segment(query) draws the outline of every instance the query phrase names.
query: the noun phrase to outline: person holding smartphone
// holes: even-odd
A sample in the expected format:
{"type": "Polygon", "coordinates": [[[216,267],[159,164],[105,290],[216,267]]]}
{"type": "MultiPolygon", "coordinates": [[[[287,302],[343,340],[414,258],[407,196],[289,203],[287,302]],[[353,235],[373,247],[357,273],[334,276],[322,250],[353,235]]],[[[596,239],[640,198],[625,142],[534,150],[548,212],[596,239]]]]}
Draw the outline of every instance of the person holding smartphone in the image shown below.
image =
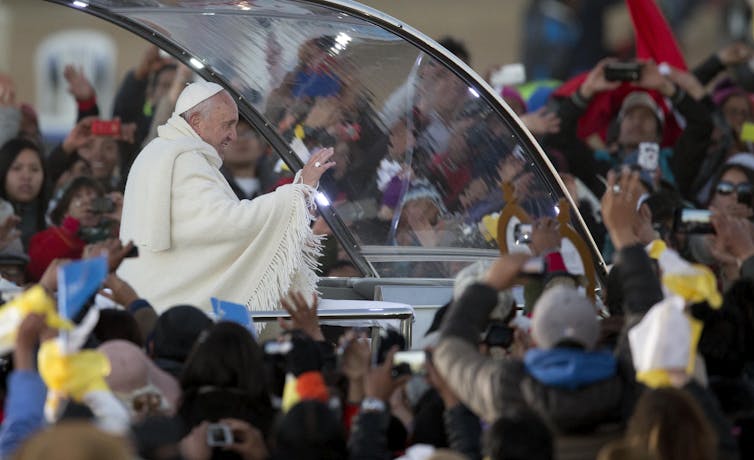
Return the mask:
{"type": "Polygon", "coordinates": [[[29,263],[27,267],[27,273],[30,281],[38,281],[52,261],[56,259],[80,259],[87,243],[92,243],[117,236],[119,218],[115,203],[106,196],[100,183],[89,177],[80,177],[73,180],[68,186],[50,215],[54,225],[32,236],[29,247],[29,263]]]}
{"type": "Polygon", "coordinates": [[[660,147],[657,162],[663,180],[673,185],[685,196],[689,195],[700,164],[710,144],[713,126],[709,111],[700,101],[704,94],[704,89],[691,74],[649,61],[638,61],[624,63],[608,58],[597,64],[590,72],[579,88],[570,97],[562,99],[558,107],[558,114],[561,120],[560,132],[550,136],[545,142],[564,151],[575,174],[600,195],[605,190],[594,180],[596,175],[605,175],[609,169],[623,164],[626,158],[637,153],[642,143],[653,143],[660,147]],[[578,119],[586,113],[596,96],[611,91],[615,99],[623,101],[608,115],[614,120],[605,141],[593,142],[588,148],[581,143],[577,135],[578,119]],[[663,100],[668,102],[687,121],[684,129],[672,145],[664,145],[667,116],[674,116],[662,109],[663,100]]]}

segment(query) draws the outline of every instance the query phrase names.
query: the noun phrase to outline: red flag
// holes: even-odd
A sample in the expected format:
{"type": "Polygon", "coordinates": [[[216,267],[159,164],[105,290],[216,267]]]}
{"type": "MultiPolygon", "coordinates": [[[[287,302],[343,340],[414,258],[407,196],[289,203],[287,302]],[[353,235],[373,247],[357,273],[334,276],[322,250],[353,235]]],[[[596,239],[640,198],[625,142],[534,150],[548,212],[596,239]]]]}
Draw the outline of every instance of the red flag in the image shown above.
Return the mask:
{"type": "MultiPolygon", "coordinates": [[[[636,42],[637,58],[643,60],[653,59],[657,64],[665,62],[674,67],[686,71],[687,66],[671,30],[661,11],[654,0],[626,0],[633,24],[636,42]]],[[[578,136],[584,139],[595,133],[605,140],[609,123],[618,112],[625,96],[636,88],[629,84],[624,84],[615,90],[601,93],[595,96],[579,121],[578,136]]],[[[650,93],[665,113],[666,124],[662,144],[673,145],[680,134],[681,130],[671,110],[660,95],[654,92],[650,93]]],[[[568,97],[578,89],[586,78],[586,72],[567,81],[553,93],[555,97],[568,97]]]]}
{"type": "Polygon", "coordinates": [[[655,0],[627,0],[627,4],[632,20],[634,28],[636,45],[636,54],[638,59],[646,60],[653,59],[657,64],[665,62],[674,67],[685,71],[688,70],[683,56],[678,46],[672,31],[669,26],[655,0]]]}

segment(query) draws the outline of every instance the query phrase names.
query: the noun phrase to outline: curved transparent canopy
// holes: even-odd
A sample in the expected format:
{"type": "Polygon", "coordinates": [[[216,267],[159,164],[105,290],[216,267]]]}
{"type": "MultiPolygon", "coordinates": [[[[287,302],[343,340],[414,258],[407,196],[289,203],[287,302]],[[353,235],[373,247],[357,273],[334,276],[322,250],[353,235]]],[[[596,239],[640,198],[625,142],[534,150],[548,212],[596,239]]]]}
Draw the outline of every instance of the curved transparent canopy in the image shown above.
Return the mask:
{"type": "MultiPolygon", "coordinates": [[[[512,184],[519,207],[532,218],[556,215],[563,194],[551,167],[507,107],[465,66],[429,40],[373,10],[354,3],[269,0],[219,1],[89,1],[86,10],[133,30],[193,66],[205,78],[223,83],[238,99],[241,112],[295,171],[312,150],[333,146],[337,165],[321,180],[320,208],[334,232],[365,274],[387,277],[450,277],[469,262],[498,255],[495,218],[512,197],[503,197],[502,184],[512,184]]],[[[570,221],[585,238],[595,260],[601,260],[575,210],[570,221]]],[[[271,174],[286,174],[273,167],[271,174]]]]}

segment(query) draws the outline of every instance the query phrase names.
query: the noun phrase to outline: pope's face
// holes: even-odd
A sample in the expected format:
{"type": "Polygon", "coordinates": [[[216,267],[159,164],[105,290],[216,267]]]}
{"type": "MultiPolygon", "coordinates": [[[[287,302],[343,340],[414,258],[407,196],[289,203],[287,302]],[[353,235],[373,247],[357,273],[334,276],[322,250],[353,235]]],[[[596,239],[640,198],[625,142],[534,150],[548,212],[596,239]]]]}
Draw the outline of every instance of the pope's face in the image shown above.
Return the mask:
{"type": "Polygon", "coordinates": [[[217,151],[221,158],[224,158],[224,153],[227,148],[237,138],[236,128],[238,121],[238,112],[237,107],[231,96],[225,90],[211,97],[212,102],[205,113],[192,123],[195,130],[203,140],[214,147],[217,151]]]}

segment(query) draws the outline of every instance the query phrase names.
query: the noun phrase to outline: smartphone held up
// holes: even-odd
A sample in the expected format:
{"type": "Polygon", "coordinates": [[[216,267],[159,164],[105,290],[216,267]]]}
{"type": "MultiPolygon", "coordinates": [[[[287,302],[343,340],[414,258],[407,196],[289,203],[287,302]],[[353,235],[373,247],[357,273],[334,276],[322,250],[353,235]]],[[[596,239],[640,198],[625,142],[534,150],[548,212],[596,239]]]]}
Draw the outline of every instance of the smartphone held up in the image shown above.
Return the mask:
{"type": "Polygon", "coordinates": [[[119,137],[121,134],[121,124],[120,120],[106,120],[98,119],[92,121],[91,128],[91,134],[98,136],[119,137]]]}
{"type": "Polygon", "coordinates": [[[605,65],[604,70],[604,76],[607,81],[634,82],[641,80],[642,70],[643,67],[641,63],[634,61],[620,61],[616,62],[611,62],[605,65]]]}

